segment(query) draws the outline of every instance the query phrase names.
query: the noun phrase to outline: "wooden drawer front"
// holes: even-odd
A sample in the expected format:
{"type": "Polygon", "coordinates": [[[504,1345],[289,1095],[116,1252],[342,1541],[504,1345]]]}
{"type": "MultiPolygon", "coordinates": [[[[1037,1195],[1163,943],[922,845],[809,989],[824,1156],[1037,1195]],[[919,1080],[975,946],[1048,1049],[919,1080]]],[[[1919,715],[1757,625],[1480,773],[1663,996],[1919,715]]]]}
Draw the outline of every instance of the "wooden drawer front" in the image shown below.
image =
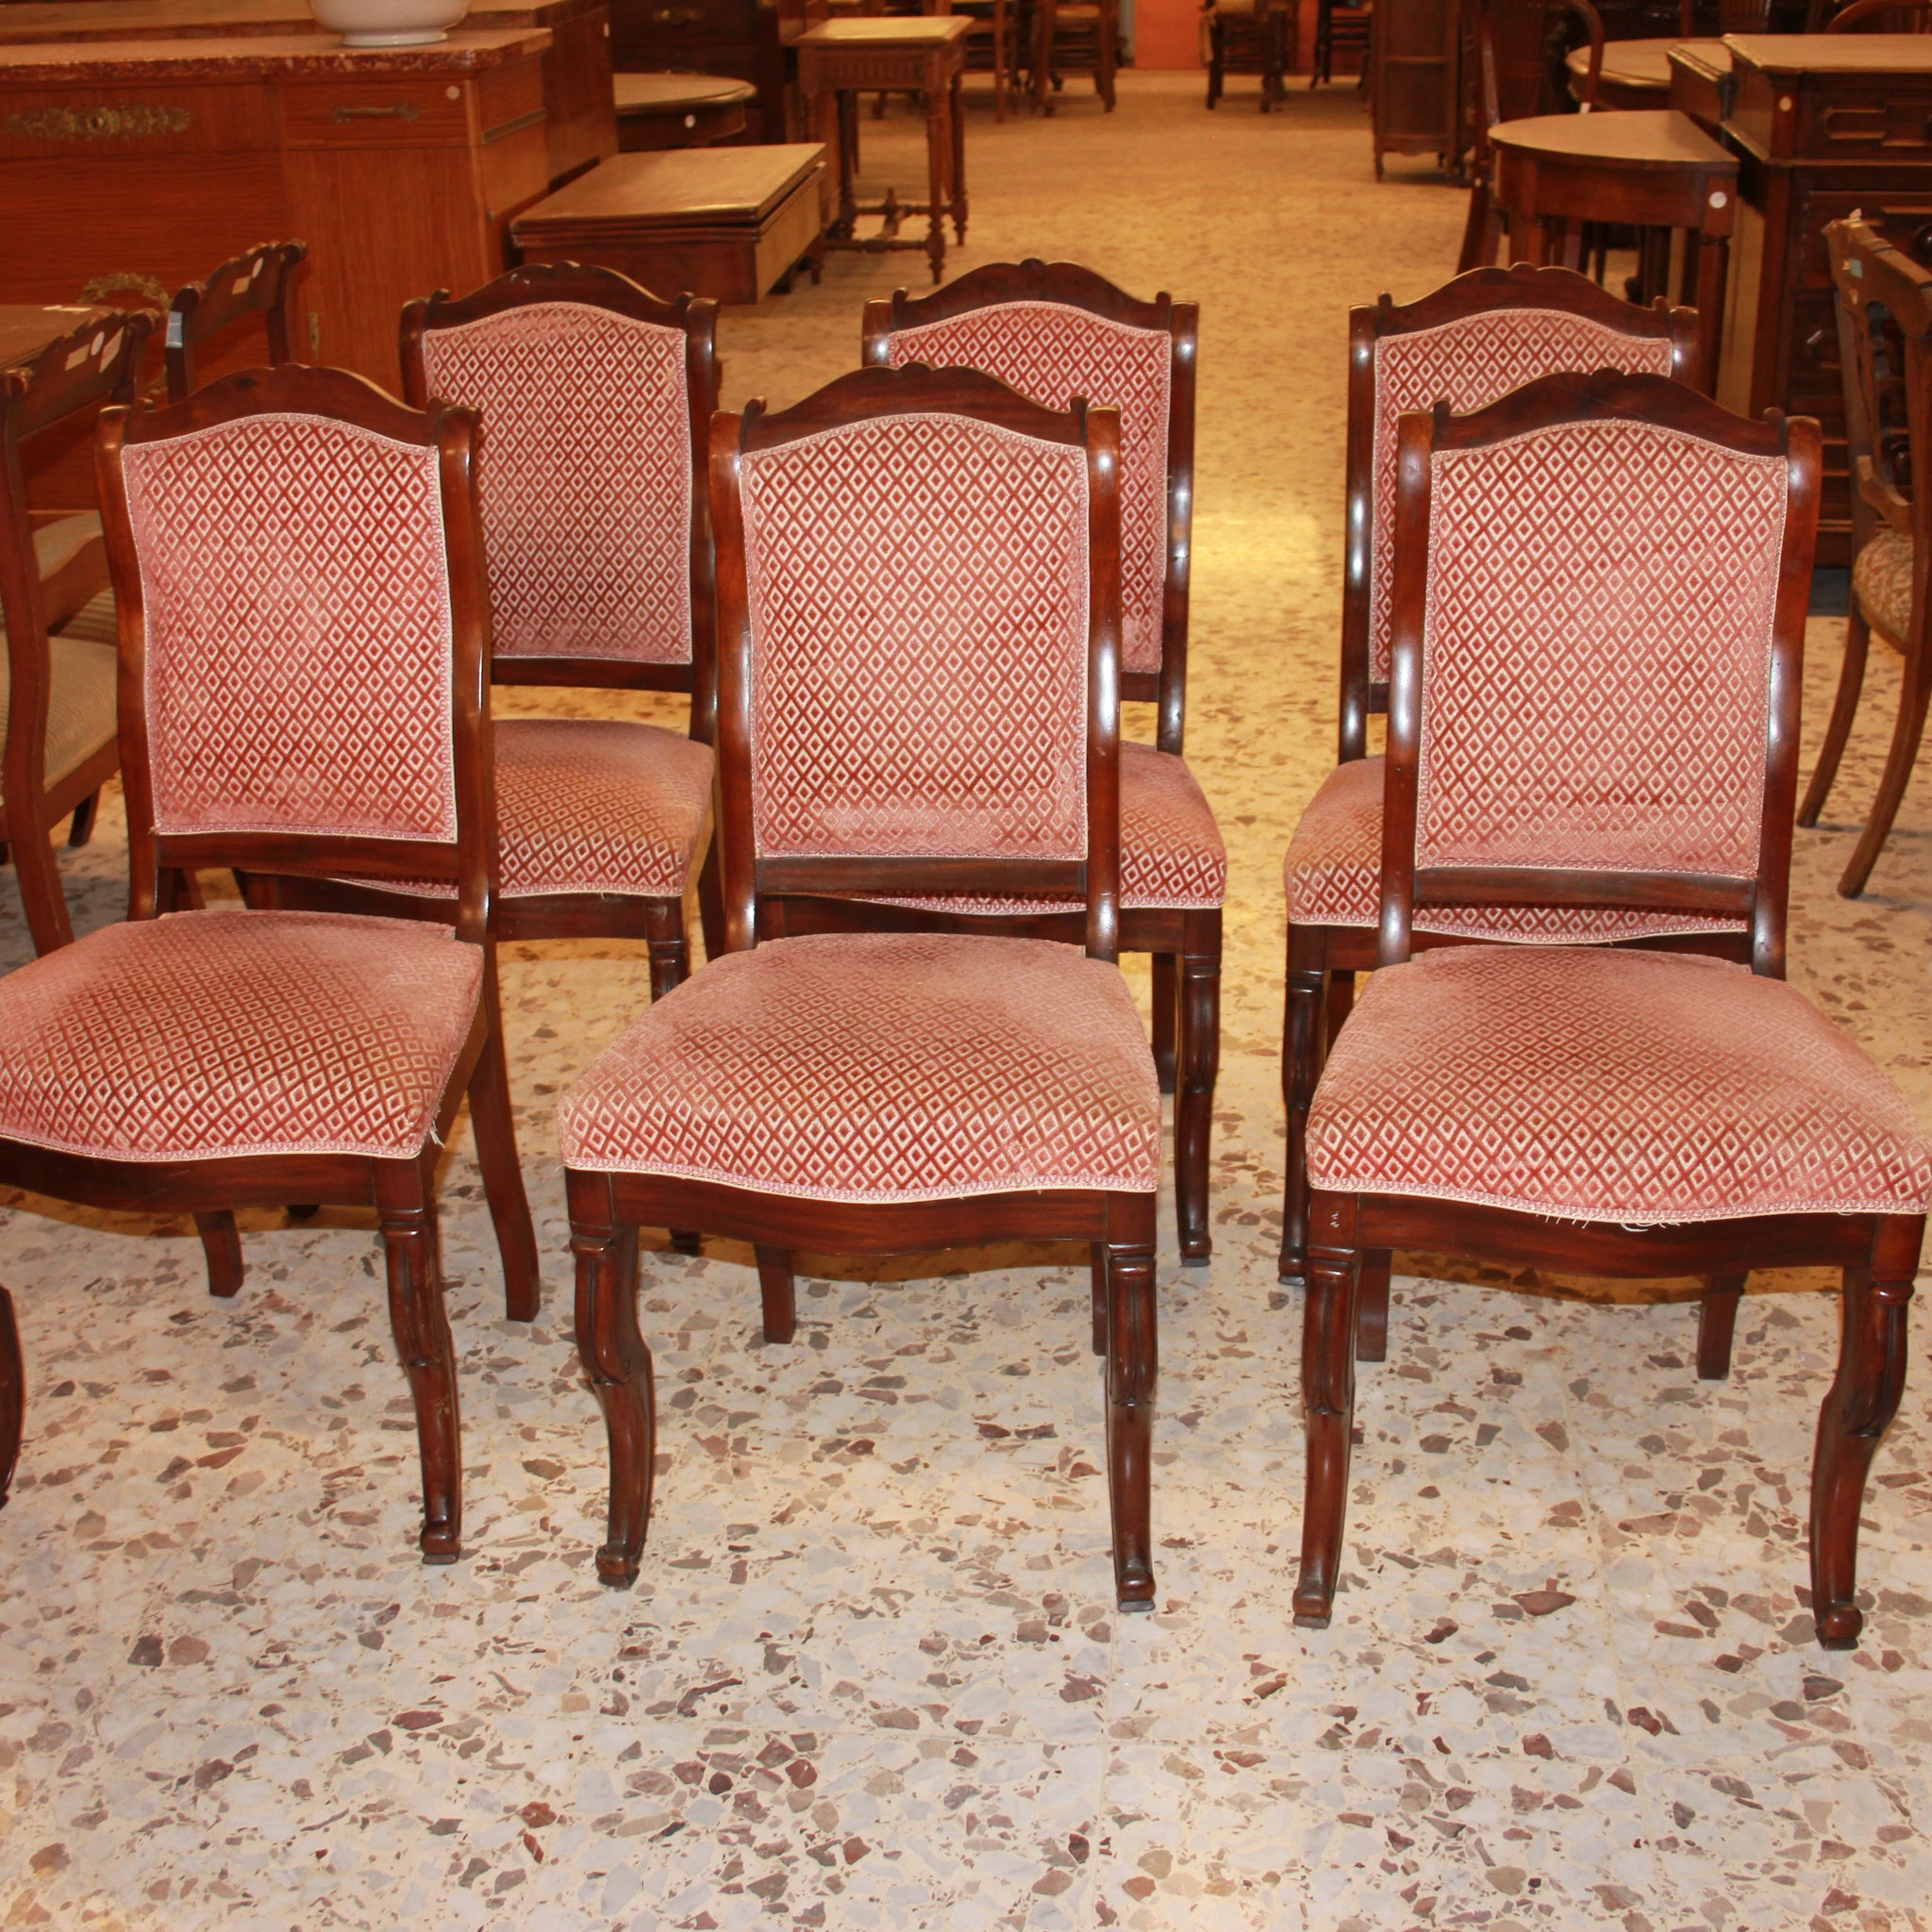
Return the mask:
{"type": "Polygon", "coordinates": [[[1923,266],[1932,267],[1932,192],[1891,192],[1869,187],[1861,191],[1812,192],[1805,195],[1802,214],[1803,235],[1798,286],[1805,291],[1829,291],[1833,284],[1824,230],[1830,223],[1857,212],[1889,242],[1923,266]]]}
{"type": "MultiPolygon", "coordinates": [[[[542,126],[545,118],[544,62],[537,58],[488,70],[478,76],[475,87],[480,136],[485,144],[534,126],[542,126]]],[[[614,100],[608,108],[614,124],[614,100]]],[[[610,90],[606,79],[607,97],[610,90]]]]}
{"type": "Polygon", "coordinates": [[[1932,96],[1921,76],[1900,76],[1889,83],[1867,83],[1855,87],[1834,86],[1828,91],[1804,89],[1799,110],[1796,153],[1822,158],[1852,158],[1882,155],[1888,158],[1932,159],[1932,96]]]}
{"type": "Polygon", "coordinates": [[[92,159],[274,149],[275,125],[265,89],[186,83],[175,87],[103,82],[58,88],[9,89],[0,108],[0,159],[92,159]]]}
{"type": "Polygon", "coordinates": [[[325,83],[287,85],[278,90],[285,147],[296,150],[468,145],[471,141],[471,86],[455,80],[412,78],[401,81],[373,78],[367,82],[333,77],[325,83]]]}

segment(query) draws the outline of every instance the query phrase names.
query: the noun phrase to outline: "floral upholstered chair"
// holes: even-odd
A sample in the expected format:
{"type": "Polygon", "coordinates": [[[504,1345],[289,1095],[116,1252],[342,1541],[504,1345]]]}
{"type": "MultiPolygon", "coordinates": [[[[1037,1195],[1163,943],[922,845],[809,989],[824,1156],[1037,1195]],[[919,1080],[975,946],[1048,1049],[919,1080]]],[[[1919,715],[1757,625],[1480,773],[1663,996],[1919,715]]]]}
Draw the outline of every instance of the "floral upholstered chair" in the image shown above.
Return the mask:
{"type": "Polygon", "coordinates": [[[654,1429],[649,1357],[636,1327],[639,1224],[708,1229],[756,1246],[768,1342],[793,1335],[792,1251],[893,1254],[1024,1238],[1088,1241],[1102,1257],[1092,1342],[1105,1357],[1116,1594],[1124,1608],[1152,1607],[1148,1435],[1156,1368],[1153,1251],[1160,1103],[1144,1031],[1116,962],[1120,863],[1117,695],[1119,417],[1109,409],[1047,410],[977,371],[873,370],[846,375],[785,412],[718,416],[711,441],[721,596],[720,794],[728,952],[636,1019],[568,1093],[558,1113],[578,1273],[579,1349],[605,1408],[612,1460],[610,1525],[598,1574],[618,1586],[635,1578],[648,1518],[654,1429]],[[929,931],[784,934],[774,913],[787,894],[1069,893],[1085,898],[1084,943],[929,931]]]}
{"type": "Polygon", "coordinates": [[[454,1561],[460,1541],[460,1463],[455,1363],[438,1262],[435,1172],[455,1116],[467,1093],[513,1318],[533,1319],[540,1291],[535,1242],[517,1160],[500,1038],[491,1023],[486,915],[492,880],[485,591],[473,488],[475,418],[463,410],[413,411],[350,374],[293,367],[228,376],[175,408],[104,417],[99,462],[120,631],[121,745],[130,833],[130,915],[0,979],[0,1178],[7,1186],[110,1209],[192,1213],[207,1251],[211,1291],[233,1296],[243,1277],[233,1209],[301,1200],[375,1209],[387,1256],[391,1316],[414,1404],[424,1476],[424,1559],[454,1561]],[[354,875],[438,875],[451,883],[453,926],[310,911],[169,908],[186,869],[291,862],[354,875]]]}
{"type": "Polygon", "coordinates": [[[1796,1264],[1842,1270],[1842,1336],[1837,1374],[1821,1410],[1812,1476],[1810,1576],[1817,1634],[1828,1648],[1857,1641],[1856,1547],[1863,1481],[1904,1385],[1907,1314],[1932,1189],[1932,1150],[1904,1098],[1857,1045],[1783,979],[1803,638],[1821,480],[1821,433],[1810,419],[1742,420],[1665,377],[1550,375],[1472,415],[1405,415],[1398,441],[1391,702],[1378,968],[1336,1041],[1307,1121],[1311,1203],[1302,1382],[1309,1441],[1297,1621],[1325,1625],[1337,1588],[1347,1491],[1361,1258],[1395,1246],[1597,1274],[1706,1277],[1698,1374],[1724,1376],[1745,1270],[1796,1264]],[[1458,946],[1414,955],[1412,934],[1427,907],[1654,909],[1744,924],[1749,962],[1594,943],[1458,946]]]}

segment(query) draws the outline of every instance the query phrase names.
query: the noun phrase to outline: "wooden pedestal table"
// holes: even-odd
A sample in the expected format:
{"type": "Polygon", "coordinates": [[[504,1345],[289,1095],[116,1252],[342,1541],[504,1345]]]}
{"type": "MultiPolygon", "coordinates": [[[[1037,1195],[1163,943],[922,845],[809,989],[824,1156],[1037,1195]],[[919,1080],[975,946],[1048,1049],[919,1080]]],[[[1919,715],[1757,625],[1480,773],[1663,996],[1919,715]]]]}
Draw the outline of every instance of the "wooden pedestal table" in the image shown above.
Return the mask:
{"type": "Polygon", "coordinates": [[[1686,116],[1666,109],[1530,117],[1498,124],[1490,133],[1495,156],[1497,202],[1509,213],[1512,241],[1519,257],[1540,264],[1550,258],[1549,233],[1553,227],[1561,233],[1560,259],[1580,266],[1582,225],[1587,222],[1688,231],[1695,253],[1694,266],[1687,259],[1687,279],[1693,275],[1698,313],[1700,386],[1707,391],[1715,386],[1728,244],[1737,205],[1738,162],[1686,116]]]}
{"type": "MultiPolygon", "coordinates": [[[[552,40],[542,58],[542,108],[549,158],[548,178],[554,188],[618,148],[611,95],[610,25],[607,0],[472,0],[465,23],[471,30],[546,29],[552,40]]],[[[335,48],[338,37],[323,33],[303,0],[0,0],[0,44],[249,37],[321,36],[319,47],[335,48]]]]}
{"type": "Polygon", "coordinates": [[[814,132],[838,158],[838,207],[826,245],[873,252],[924,248],[935,283],[942,277],[946,245],[942,219],[950,211],[957,241],[964,242],[967,218],[963,130],[959,96],[969,20],[957,15],[828,20],[801,33],[796,43],[801,91],[813,105],[814,132]],[[925,111],[928,189],[924,204],[902,204],[889,188],[882,203],[861,207],[856,196],[858,164],[858,100],[860,92],[912,92],[920,96],[925,111]],[[929,220],[924,242],[897,233],[904,217],[924,212],[929,220]],[[860,240],[854,232],[859,215],[882,215],[882,232],[860,240]]]}
{"type": "Polygon", "coordinates": [[[621,154],[527,210],[512,226],[513,242],[524,261],[591,263],[616,270],[666,298],[686,291],[724,302],[756,303],[768,289],[788,290],[792,271],[803,260],[817,280],[824,254],[823,204],[824,149],[817,142],[621,154]]]}
{"type": "MultiPolygon", "coordinates": [[[[1725,55],[1722,40],[1689,40],[1674,36],[1606,42],[1595,99],[1596,109],[1619,111],[1658,109],[1676,105],[1672,96],[1672,56],[1676,49],[1687,48],[1707,58],[1713,54],[1725,55]]],[[[1579,96],[1588,69],[1589,48],[1587,44],[1573,49],[1565,58],[1568,80],[1573,96],[1579,96]]]]}
{"type": "Polygon", "coordinates": [[[627,153],[705,146],[743,134],[747,125],[747,106],[757,99],[752,83],[730,76],[678,73],[619,73],[614,77],[619,150],[627,153]]]}

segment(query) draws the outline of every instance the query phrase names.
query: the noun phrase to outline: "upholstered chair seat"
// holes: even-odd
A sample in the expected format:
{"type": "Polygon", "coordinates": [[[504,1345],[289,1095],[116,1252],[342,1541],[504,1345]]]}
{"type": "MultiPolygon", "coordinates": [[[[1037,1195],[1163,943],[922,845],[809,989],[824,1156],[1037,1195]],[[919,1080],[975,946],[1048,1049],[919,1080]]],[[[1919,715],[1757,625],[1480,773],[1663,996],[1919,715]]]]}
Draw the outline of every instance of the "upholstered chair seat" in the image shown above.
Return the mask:
{"type": "Polygon", "coordinates": [[[108,925],[0,979],[0,1138],[104,1160],[169,1161],[228,1156],[329,1154],[408,1159],[419,1155],[472,1027],[482,984],[483,952],[437,925],[320,913],[198,911],[108,925]]]}
{"type": "Polygon", "coordinates": [[[36,527],[34,534],[34,549],[36,560],[43,579],[50,578],[79,557],[89,546],[103,542],[102,521],[96,512],[82,512],[56,519],[36,527]]]}
{"type": "Polygon", "coordinates": [[[1898,641],[1907,636],[1911,616],[1913,547],[1909,536],[1885,525],[1859,550],[1853,566],[1852,588],[1867,621],[1898,641]]]}
{"type": "Polygon", "coordinates": [[[1435,950],[1374,974],[1336,1042],[1308,1116],[1308,1174],[1316,1190],[1432,1197],[1628,1227],[1777,1214],[1922,1214],[1932,1192],[1932,1150],[1902,1094],[1854,1041],[1789,984],[1706,956],[1584,948],[1474,946],[1435,950]]]}
{"type": "MultiPolygon", "coordinates": [[[[46,784],[55,785],[115,738],[117,727],[117,656],[114,644],[114,607],[111,592],[102,592],[61,632],[49,638],[48,707],[44,773],[46,784]]],[[[0,742],[4,741],[10,702],[10,679],[4,631],[0,631],[0,742]]]]}
{"type": "Polygon", "coordinates": [[[558,1110],[564,1162],[572,1170],[671,1175],[765,1192],[847,1202],[908,1202],[1025,1190],[1153,1191],[1161,1172],[1160,1100],[1144,1033],[1126,983],[1114,965],[1053,941],[914,934],[808,935],[725,956],[650,1007],[592,1063],[558,1110]]]}
{"type": "MultiPolygon", "coordinates": [[[[1284,863],[1284,882],[1291,924],[1374,929],[1379,918],[1385,762],[1380,755],[1347,761],[1329,773],[1297,824],[1284,863]]],[[[1414,923],[1418,932],[1470,938],[1507,938],[1529,942],[1623,940],[1707,932],[1743,932],[1743,922],[1705,915],[1604,907],[1576,908],[1432,907],[1419,909],[1414,923]]]]}

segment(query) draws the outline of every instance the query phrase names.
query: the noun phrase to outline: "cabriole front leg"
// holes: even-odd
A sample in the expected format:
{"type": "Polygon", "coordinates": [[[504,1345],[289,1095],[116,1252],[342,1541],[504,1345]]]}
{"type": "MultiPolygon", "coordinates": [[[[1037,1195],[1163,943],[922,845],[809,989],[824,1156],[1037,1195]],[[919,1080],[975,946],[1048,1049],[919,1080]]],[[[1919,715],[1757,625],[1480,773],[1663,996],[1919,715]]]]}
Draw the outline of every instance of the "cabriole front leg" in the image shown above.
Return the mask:
{"type": "Polygon", "coordinates": [[[651,1356],[637,1327],[638,1238],[635,1227],[615,1225],[601,1175],[570,1175],[573,1251],[576,1266],[576,1330],[580,1357],[605,1418],[609,1461],[608,1536],[595,1559],[600,1582],[625,1590],[636,1580],[651,1511],[655,1457],[655,1410],[651,1356]]]}

